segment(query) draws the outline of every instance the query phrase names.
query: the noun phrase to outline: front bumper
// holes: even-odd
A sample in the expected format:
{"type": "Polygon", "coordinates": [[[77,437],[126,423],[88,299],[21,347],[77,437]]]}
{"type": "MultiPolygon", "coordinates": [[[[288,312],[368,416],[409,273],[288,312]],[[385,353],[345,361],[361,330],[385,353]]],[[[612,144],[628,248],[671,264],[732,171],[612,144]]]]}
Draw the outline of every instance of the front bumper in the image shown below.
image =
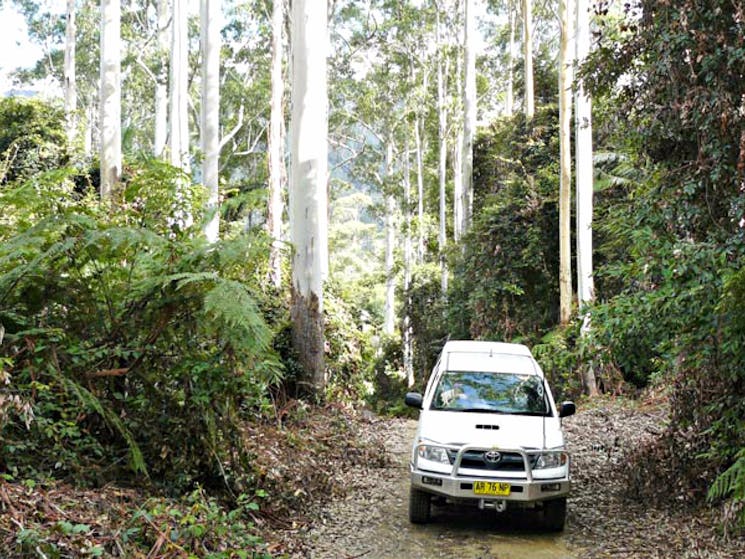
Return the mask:
{"type": "Polygon", "coordinates": [[[487,450],[475,447],[468,446],[462,448],[458,453],[450,473],[448,474],[417,469],[413,462],[411,466],[411,481],[412,487],[437,495],[456,500],[495,501],[512,501],[525,503],[549,500],[568,495],[571,489],[571,482],[568,476],[569,468],[569,461],[566,468],[567,476],[559,478],[541,479],[534,478],[527,453],[521,450],[509,450],[523,456],[525,467],[525,471],[522,477],[516,477],[512,475],[501,477],[498,471],[484,471],[482,475],[464,475],[459,472],[463,453],[468,450],[487,450]],[[496,496],[475,494],[474,489],[474,482],[485,481],[506,483],[510,485],[509,494],[496,496]]]}

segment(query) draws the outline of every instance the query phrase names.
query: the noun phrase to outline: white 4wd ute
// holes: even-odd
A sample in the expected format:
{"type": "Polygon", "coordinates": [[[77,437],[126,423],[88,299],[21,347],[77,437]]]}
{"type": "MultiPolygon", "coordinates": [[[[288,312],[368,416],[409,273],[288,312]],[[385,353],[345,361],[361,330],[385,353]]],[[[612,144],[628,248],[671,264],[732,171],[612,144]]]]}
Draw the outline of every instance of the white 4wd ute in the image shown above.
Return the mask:
{"type": "Polygon", "coordinates": [[[408,393],[405,404],[421,410],[411,458],[410,522],[425,523],[430,519],[432,501],[475,504],[482,509],[491,509],[501,512],[515,506],[534,508],[540,516],[544,530],[556,531],[563,530],[566,514],[566,498],[570,490],[570,456],[565,450],[560,418],[574,414],[576,405],[566,401],[557,409],[541,368],[525,345],[481,341],[448,341],[444,347],[423,394],[408,393]]]}

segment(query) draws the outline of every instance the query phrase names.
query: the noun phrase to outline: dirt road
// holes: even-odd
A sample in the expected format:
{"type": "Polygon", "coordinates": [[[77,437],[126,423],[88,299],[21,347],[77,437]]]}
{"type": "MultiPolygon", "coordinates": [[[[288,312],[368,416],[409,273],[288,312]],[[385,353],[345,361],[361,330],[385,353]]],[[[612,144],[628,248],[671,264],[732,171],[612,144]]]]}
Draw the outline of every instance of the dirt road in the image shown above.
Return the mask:
{"type": "Polygon", "coordinates": [[[724,539],[717,527],[714,511],[700,509],[696,511],[657,509],[631,501],[624,495],[623,468],[628,452],[656,436],[664,428],[665,410],[633,408],[620,403],[608,402],[563,421],[569,449],[572,453],[574,489],[570,499],[567,526],[562,535],[546,534],[535,528],[536,522],[529,512],[505,514],[465,509],[435,508],[433,522],[422,527],[408,522],[408,455],[416,424],[410,420],[373,420],[369,428],[383,437],[390,460],[385,468],[355,468],[345,474],[346,496],[331,502],[313,514],[315,520],[308,531],[292,535],[303,540],[293,559],[422,559],[452,557],[467,559],[572,559],[617,557],[646,559],[655,558],[745,558],[745,538],[724,539]]]}

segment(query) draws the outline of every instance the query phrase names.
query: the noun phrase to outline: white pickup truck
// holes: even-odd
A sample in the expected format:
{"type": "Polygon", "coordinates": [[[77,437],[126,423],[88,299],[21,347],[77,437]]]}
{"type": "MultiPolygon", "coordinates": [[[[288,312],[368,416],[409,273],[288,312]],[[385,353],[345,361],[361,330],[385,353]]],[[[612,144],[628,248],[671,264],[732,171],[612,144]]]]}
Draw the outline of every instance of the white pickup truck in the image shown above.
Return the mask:
{"type": "Polygon", "coordinates": [[[480,341],[448,341],[444,347],[423,394],[408,393],[405,404],[421,410],[411,458],[410,521],[414,523],[429,522],[433,498],[442,503],[470,503],[482,508],[503,512],[509,507],[521,506],[535,509],[545,530],[560,531],[564,527],[566,515],[566,499],[570,489],[570,455],[565,451],[560,419],[575,413],[575,403],[565,402],[557,409],[541,368],[525,345],[480,341]]]}

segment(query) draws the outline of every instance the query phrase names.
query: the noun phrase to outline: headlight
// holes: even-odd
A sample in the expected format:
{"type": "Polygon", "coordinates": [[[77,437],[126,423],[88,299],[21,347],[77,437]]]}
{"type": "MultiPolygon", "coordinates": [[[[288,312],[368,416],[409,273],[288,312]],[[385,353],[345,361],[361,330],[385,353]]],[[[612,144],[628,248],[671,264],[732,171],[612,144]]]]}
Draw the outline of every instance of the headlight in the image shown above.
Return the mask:
{"type": "Polygon", "coordinates": [[[439,446],[435,446],[424,444],[420,444],[417,448],[417,456],[421,459],[444,464],[450,464],[447,452],[445,448],[439,446]]]}
{"type": "Polygon", "coordinates": [[[568,460],[567,454],[564,452],[551,452],[539,454],[535,464],[534,469],[540,469],[557,468],[566,465],[568,460]]]}

